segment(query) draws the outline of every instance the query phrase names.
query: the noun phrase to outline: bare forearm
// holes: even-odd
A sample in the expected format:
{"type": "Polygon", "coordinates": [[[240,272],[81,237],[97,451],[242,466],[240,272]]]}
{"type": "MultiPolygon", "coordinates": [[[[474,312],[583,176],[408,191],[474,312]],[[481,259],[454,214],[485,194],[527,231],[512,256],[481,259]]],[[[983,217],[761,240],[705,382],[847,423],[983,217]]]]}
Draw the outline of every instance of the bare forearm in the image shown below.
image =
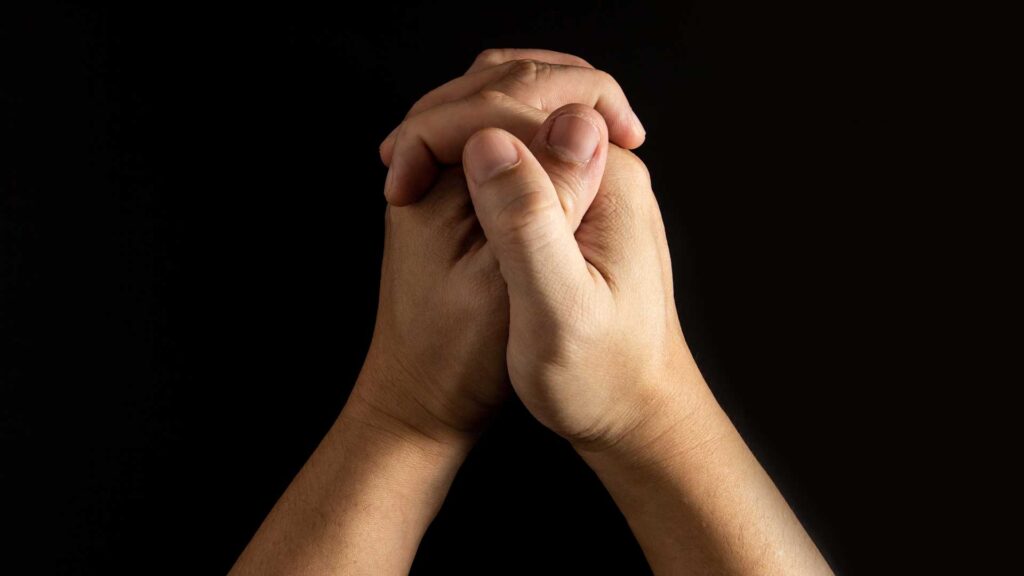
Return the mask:
{"type": "Polygon", "coordinates": [[[404,574],[408,572],[422,535],[440,507],[455,474],[469,449],[469,443],[454,439],[430,439],[380,414],[354,394],[327,435],[276,505],[233,568],[231,574],[404,574]]]}
{"type": "Polygon", "coordinates": [[[659,408],[660,422],[648,422],[659,431],[647,442],[626,454],[612,450],[597,453],[579,452],[600,477],[626,517],[656,574],[831,574],[830,569],[774,485],[710,393],[694,366],[676,374],[684,374],[681,386],[693,392],[686,401],[668,402],[659,408]]]}

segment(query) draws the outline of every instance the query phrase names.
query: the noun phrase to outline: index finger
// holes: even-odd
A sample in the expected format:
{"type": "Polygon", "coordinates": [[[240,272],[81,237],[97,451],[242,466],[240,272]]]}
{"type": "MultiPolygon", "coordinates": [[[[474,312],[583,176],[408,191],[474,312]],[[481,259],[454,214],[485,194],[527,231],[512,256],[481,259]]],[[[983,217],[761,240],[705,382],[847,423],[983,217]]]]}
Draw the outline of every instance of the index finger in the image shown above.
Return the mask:
{"type": "Polygon", "coordinates": [[[506,48],[504,49],[491,49],[485,50],[478,55],[466,73],[467,74],[515,60],[536,60],[548,63],[578,66],[589,68],[594,68],[590,63],[580,57],[566,53],[542,49],[524,49],[506,48]]]}

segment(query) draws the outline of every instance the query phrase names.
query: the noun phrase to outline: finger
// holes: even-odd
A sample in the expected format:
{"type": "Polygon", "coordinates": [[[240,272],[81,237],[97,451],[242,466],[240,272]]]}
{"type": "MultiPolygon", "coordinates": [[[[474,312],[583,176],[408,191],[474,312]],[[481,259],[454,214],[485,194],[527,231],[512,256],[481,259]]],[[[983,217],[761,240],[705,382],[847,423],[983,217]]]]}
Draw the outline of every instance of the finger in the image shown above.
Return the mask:
{"type": "Polygon", "coordinates": [[[551,179],[558,195],[571,230],[575,231],[598,191],[604,170],[608,149],[608,133],[603,117],[592,108],[578,104],[570,104],[555,111],[540,127],[529,148],[551,179]]]}
{"type": "Polygon", "coordinates": [[[597,110],[605,119],[611,140],[624,148],[630,149],[638,147],[643,143],[646,132],[618,82],[608,73],[598,70],[568,66],[553,65],[526,60],[516,62],[511,70],[493,88],[533,107],[550,112],[566,104],[574,103],[585,104],[597,110]]]}
{"type": "MultiPolygon", "coordinates": [[[[494,67],[467,74],[456,78],[429,92],[415,102],[405,116],[404,120],[419,113],[438,105],[468,97],[479,92],[492,83],[496,82],[508,74],[513,65],[494,67]]],[[[396,135],[401,126],[400,124],[385,138],[380,147],[382,159],[386,165],[390,165],[391,149],[396,135]]]]}
{"type": "Polygon", "coordinates": [[[466,73],[468,74],[515,60],[535,60],[555,64],[559,64],[594,68],[591,64],[582,58],[571,54],[542,49],[488,49],[478,55],[466,73]]]}
{"type": "MultiPolygon", "coordinates": [[[[466,97],[486,89],[493,89],[507,94],[535,108],[550,112],[566,104],[579,103],[591,106],[604,116],[612,142],[626,149],[638,148],[644,141],[646,132],[618,82],[609,74],[592,68],[545,63],[532,60],[517,60],[453,80],[426,95],[412,107],[404,122],[421,112],[443,103],[466,97]]],[[[393,157],[393,149],[398,127],[380,145],[380,155],[385,165],[389,165],[393,157]]]]}
{"type": "Polygon", "coordinates": [[[487,127],[500,127],[525,140],[531,140],[548,115],[501,93],[488,91],[479,93],[470,98],[440,105],[414,117],[402,125],[396,140],[394,155],[385,185],[385,196],[390,204],[401,206],[415,202],[430,188],[441,165],[461,163],[464,144],[473,133],[487,127]]]}
{"type": "Polygon", "coordinates": [[[631,152],[609,145],[604,172],[598,193],[587,210],[575,235],[580,250],[587,262],[593,265],[613,289],[617,286],[637,286],[652,270],[662,266],[658,249],[651,249],[660,242],[663,225],[658,204],[652,189],[650,174],[643,161],[631,152]]]}
{"type": "MultiPolygon", "coordinates": [[[[479,72],[516,60],[532,59],[545,63],[594,68],[589,62],[580,57],[565,53],[541,49],[486,49],[478,55],[469,69],[461,76],[431,91],[415,103],[405,116],[406,118],[423,110],[438,104],[464,97],[471,93],[471,86],[475,83],[479,88],[484,86],[475,79],[493,78],[493,75],[479,76],[479,72]],[[474,81],[468,83],[464,80],[470,76],[474,81]]],[[[398,127],[395,127],[381,144],[381,155],[386,165],[390,163],[390,149],[398,127]]]]}
{"type": "Polygon", "coordinates": [[[580,285],[589,278],[586,264],[573,236],[554,186],[541,164],[518,138],[502,129],[488,128],[475,134],[466,144],[463,155],[463,164],[475,212],[488,242],[492,247],[509,290],[509,295],[514,307],[516,300],[526,298],[534,302],[556,304],[564,300],[569,288],[580,285]]]}
{"type": "Polygon", "coordinates": [[[488,83],[508,74],[509,70],[515,66],[515,60],[530,60],[555,65],[580,67],[593,70],[594,68],[590,63],[580,57],[553,51],[537,49],[493,49],[482,52],[468,71],[463,75],[433,90],[417,101],[406,115],[407,117],[438,104],[467,96],[484,88],[488,83]],[[480,63],[492,61],[493,64],[484,65],[480,63]]]}

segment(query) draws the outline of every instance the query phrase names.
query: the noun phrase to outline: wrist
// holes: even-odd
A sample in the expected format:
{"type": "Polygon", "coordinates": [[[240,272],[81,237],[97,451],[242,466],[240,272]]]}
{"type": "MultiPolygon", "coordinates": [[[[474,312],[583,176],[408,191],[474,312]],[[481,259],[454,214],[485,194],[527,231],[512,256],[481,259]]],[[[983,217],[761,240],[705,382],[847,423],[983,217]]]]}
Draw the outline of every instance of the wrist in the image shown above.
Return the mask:
{"type": "Polygon", "coordinates": [[[462,427],[441,417],[428,408],[424,400],[415,398],[415,390],[429,387],[431,383],[419,381],[411,375],[374,361],[372,355],[366,361],[342,413],[342,418],[365,429],[367,433],[376,436],[377,442],[426,454],[430,456],[467,453],[472,447],[479,435],[479,429],[471,427],[462,427]]]}
{"type": "MultiPolygon", "coordinates": [[[[420,429],[369,402],[355,390],[329,433],[330,440],[326,444],[334,448],[331,452],[337,461],[355,463],[371,473],[365,474],[366,482],[355,482],[366,495],[385,503],[397,514],[412,522],[413,527],[427,524],[438,511],[450,485],[473,445],[472,440],[461,436],[443,437],[420,429]]],[[[347,476],[359,476],[348,471],[347,476]]]]}
{"type": "Polygon", "coordinates": [[[710,447],[733,428],[718,404],[685,346],[681,345],[678,353],[672,354],[664,367],[652,374],[645,376],[634,387],[638,394],[629,421],[621,426],[622,430],[612,442],[601,445],[573,442],[573,447],[591,466],[641,468],[653,466],[673,460],[682,455],[710,447]]]}
{"type": "Polygon", "coordinates": [[[440,508],[455,476],[469,449],[469,444],[430,438],[366,402],[359,392],[354,391],[333,425],[276,505],[236,566],[233,573],[346,573],[358,566],[359,572],[392,574],[407,573],[422,536],[440,508]]]}

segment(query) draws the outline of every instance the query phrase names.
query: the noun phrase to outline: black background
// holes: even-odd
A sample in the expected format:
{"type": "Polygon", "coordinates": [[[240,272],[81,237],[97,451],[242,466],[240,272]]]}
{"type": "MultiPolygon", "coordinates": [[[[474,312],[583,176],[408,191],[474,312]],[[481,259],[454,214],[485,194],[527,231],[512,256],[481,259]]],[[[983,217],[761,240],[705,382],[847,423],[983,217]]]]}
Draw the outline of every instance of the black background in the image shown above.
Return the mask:
{"type": "MultiPolygon", "coordinates": [[[[877,35],[857,9],[771,3],[697,0],[656,8],[635,3],[534,7],[487,1],[470,10],[431,4],[333,9],[160,7],[103,10],[63,5],[6,9],[3,19],[0,232],[0,426],[6,563],[32,562],[32,573],[224,573],[335,418],[361,365],[372,329],[381,254],[384,170],[376,146],[422,93],[464,72],[478,52],[488,47],[544,47],[578,54],[618,78],[649,132],[639,154],[650,167],[669,231],[683,328],[710,385],[838,573],[871,573],[901,540],[883,495],[908,488],[892,467],[918,457],[893,430],[901,388],[914,373],[912,344],[905,327],[918,321],[917,296],[898,279],[922,260],[905,208],[918,202],[889,170],[908,161],[900,127],[878,113],[900,97],[877,35]]],[[[601,485],[564,442],[542,429],[513,401],[471,455],[421,547],[413,573],[644,573],[643,556],[601,485]]]]}

